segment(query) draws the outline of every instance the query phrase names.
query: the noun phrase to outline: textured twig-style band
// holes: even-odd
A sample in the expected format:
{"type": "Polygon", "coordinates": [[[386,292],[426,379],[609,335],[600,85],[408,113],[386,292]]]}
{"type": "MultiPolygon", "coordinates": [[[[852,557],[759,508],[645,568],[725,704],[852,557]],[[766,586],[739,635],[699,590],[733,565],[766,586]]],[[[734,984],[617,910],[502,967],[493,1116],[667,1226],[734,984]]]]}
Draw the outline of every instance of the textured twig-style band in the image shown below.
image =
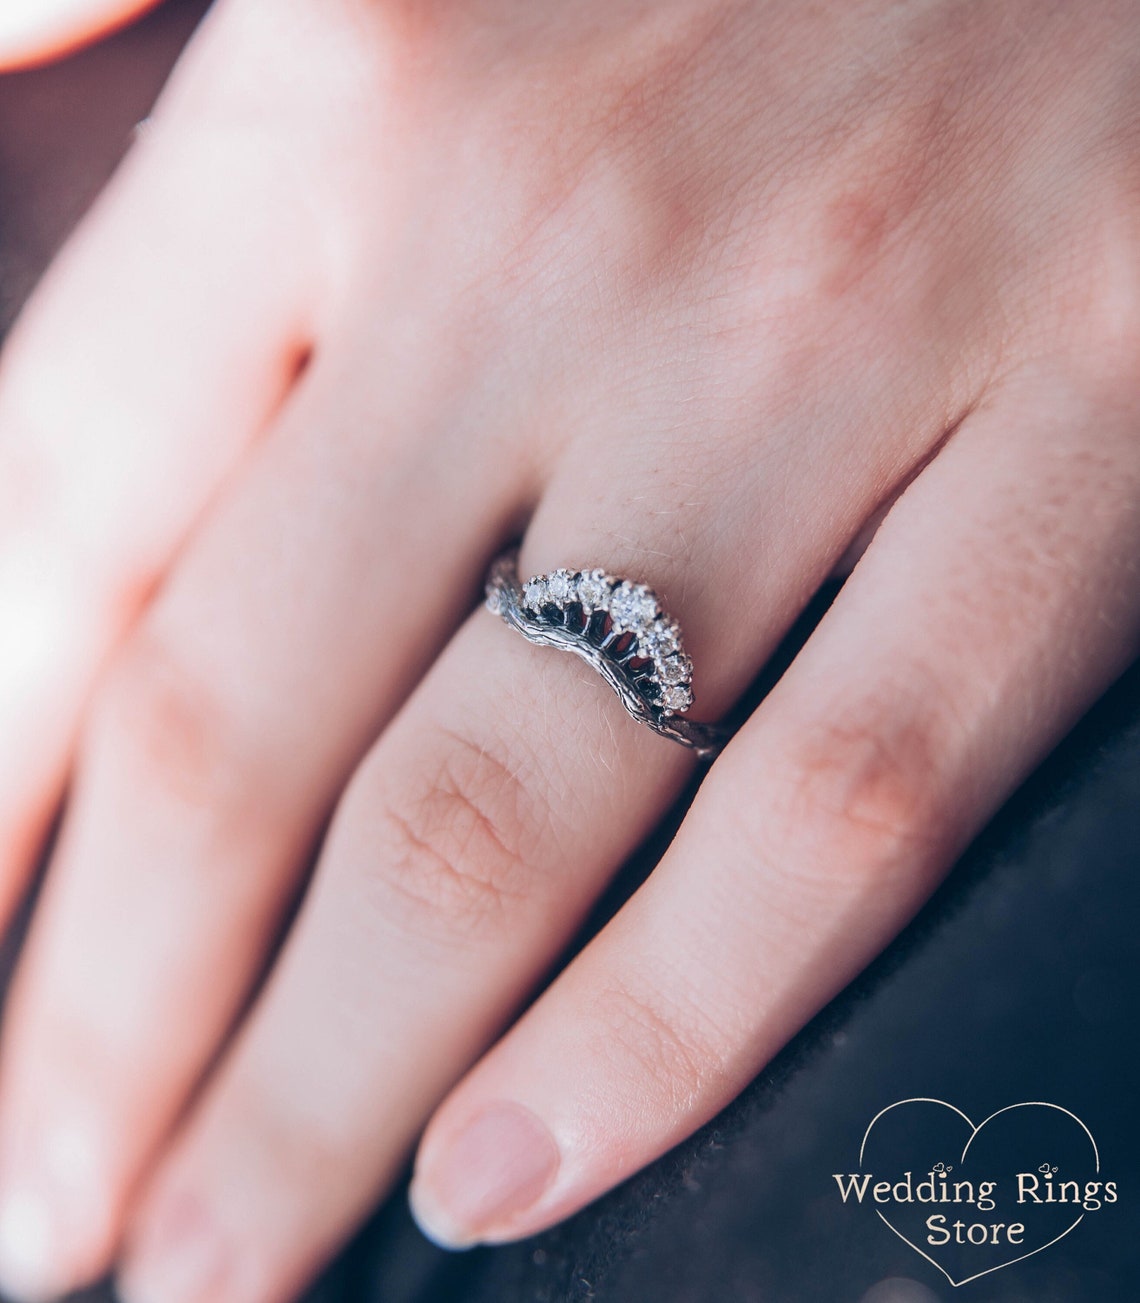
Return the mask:
{"type": "Polygon", "coordinates": [[[486,582],[486,606],[534,644],[561,647],[587,661],[612,685],[630,714],[662,735],[693,749],[702,759],[712,759],[727,739],[727,731],[715,725],[699,723],[681,717],[692,706],[692,663],[684,652],[679,626],[667,616],[656,594],[646,586],[613,576],[600,569],[578,570],[561,569],[520,582],[517,571],[517,549],[511,549],[493,563],[486,582]]]}

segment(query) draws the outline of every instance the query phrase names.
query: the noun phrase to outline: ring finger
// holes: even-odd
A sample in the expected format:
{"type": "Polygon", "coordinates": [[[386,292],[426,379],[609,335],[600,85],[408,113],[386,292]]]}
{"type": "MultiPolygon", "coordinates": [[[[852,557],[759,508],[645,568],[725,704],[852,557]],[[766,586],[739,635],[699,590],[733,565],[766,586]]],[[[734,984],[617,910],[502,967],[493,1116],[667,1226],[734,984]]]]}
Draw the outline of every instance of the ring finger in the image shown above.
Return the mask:
{"type": "MultiPolygon", "coordinates": [[[[222,1303],[287,1297],[315,1269],[393,1178],[435,1102],[504,1025],[568,939],[611,871],[651,828],[690,771],[686,754],[630,720],[576,661],[538,652],[477,611],[458,633],[355,775],[334,820],[312,892],[265,991],[147,1196],[124,1291],[132,1303],[222,1303]]],[[[654,515],[634,523],[635,486],[586,446],[564,459],[527,536],[521,563],[523,574],[603,558],[612,572],[647,577],[686,617],[686,641],[697,669],[698,715],[723,712],[875,505],[876,485],[836,485],[825,509],[837,528],[797,555],[776,550],[783,512],[752,513],[747,482],[713,511],[684,511],[693,489],[679,452],[670,474],[667,450],[658,449],[654,515]],[[774,558],[763,582],[746,559],[759,553],[774,558]],[[697,589],[693,576],[717,575],[717,585],[697,589]]]]}

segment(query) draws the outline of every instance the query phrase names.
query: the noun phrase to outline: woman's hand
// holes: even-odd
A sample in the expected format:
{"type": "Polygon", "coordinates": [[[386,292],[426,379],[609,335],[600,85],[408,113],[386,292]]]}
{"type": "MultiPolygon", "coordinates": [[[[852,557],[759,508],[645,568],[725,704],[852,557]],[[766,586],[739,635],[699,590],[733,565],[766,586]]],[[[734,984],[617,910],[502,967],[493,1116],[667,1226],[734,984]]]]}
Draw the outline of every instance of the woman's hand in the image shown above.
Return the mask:
{"type": "Polygon", "coordinates": [[[0,880],[11,908],[71,773],[69,805],[7,1014],[0,1077],[0,1268],[15,1294],[46,1296],[103,1270],[126,1229],[125,1295],[133,1303],[271,1303],[295,1292],[394,1181],[425,1123],[412,1197],[427,1232],[453,1245],[522,1237],[579,1208],[714,1115],[910,918],[977,827],[1136,652],[1140,634],[1140,15],[1132,4],[779,2],[222,0],[196,39],[127,163],[46,278],[11,340],[0,377],[0,880]],[[682,622],[696,669],[697,719],[728,711],[820,584],[890,507],[849,581],[795,663],[714,765],[678,835],[647,885],[506,1032],[608,879],[669,806],[692,771],[690,755],[637,723],[578,660],[532,647],[474,604],[488,560],[521,532],[523,574],[594,564],[651,583],[682,622]],[[313,883],[257,999],[248,1002],[331,810],[313,883]]]}

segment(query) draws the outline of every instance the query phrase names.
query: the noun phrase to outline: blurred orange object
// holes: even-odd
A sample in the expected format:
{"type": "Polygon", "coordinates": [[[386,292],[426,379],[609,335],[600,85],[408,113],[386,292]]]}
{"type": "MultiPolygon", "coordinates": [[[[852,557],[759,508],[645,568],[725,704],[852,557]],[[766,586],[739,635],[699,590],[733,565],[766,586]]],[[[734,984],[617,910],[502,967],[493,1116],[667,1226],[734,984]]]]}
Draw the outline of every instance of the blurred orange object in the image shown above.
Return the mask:
{"type": "Polygon", "coordinates": [[[155,6],[160,0],[5,0],[0,7],[0,72],[38,65],[63,56],[105,35],[155,6]]]}

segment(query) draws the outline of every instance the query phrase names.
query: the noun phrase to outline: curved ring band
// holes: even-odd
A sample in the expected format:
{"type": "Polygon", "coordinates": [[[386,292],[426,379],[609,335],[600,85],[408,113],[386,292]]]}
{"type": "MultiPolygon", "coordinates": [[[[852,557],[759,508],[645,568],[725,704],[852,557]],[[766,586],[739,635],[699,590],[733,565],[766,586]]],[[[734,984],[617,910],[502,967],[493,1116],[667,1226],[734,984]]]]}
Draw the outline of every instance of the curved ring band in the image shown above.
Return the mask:
{"type": "Polygon", "coordinates": [[[520,583],[517,570],[518,548],[512,548],[494,560],[486,581],[486,607],[534,644],[557,647],[571,652],[591,664],[613,687],[629,714],[666,737],[694,750],[699,758],[711,761],[729,739],[729,729],[682,718],[692,704],[692,663],[683,651],[679,626],[667,616],[657,596],[646,586],[617,578],[599,569],[577,571],[562,569],[520,583]]]}

